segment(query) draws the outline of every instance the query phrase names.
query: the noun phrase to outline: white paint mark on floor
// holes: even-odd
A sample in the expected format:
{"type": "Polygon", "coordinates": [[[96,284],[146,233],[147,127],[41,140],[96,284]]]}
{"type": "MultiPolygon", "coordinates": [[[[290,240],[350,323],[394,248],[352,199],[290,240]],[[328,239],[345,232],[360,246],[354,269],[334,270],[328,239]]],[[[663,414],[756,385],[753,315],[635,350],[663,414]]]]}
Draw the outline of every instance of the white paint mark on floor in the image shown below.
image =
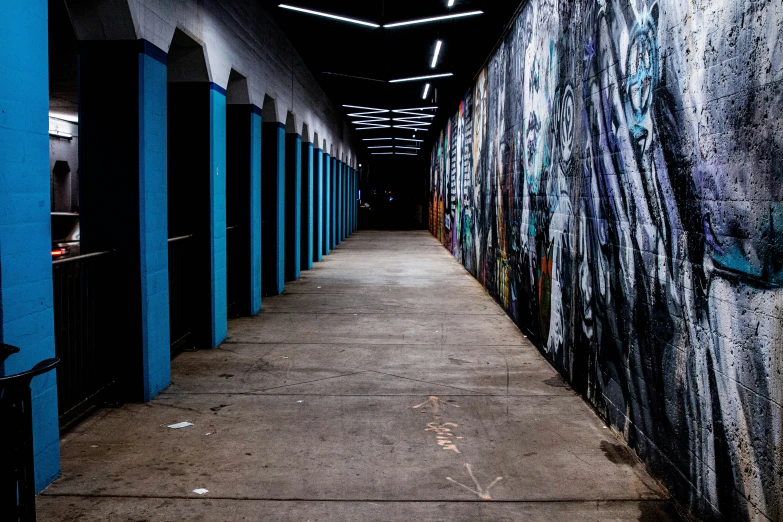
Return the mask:
{"type": "Polygon", "coordinates": [[[482,488],[478,481],[473,474],[472,466],[466,462],[465,466],[470,477],[475,485],[475,489],[467,486],[457,481],[450,477],[446,477],[447,480],[477,495],[481,500],[491,500],[490,491],[493,486],[503,479],[502,475],[497,477],[485,488],[482,488]]]}

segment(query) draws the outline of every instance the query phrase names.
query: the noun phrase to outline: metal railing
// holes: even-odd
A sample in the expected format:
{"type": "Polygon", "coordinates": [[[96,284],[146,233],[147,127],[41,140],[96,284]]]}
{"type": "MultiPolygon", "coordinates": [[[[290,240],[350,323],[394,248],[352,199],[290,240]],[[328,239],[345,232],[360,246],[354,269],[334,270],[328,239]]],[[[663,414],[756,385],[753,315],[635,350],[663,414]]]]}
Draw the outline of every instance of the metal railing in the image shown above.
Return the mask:
{"type": "Polygon", "coordinates": [[[102,397],[114,381],[115,375],[112,360],[111,337],[114,333],[112,308],[109,304],[116,298],[114,284],[116,276],[116,252],[109,251],[82,255],[58,260],[52,262],[55,336],[55,352],[62,362],[57,371],[58,400],[60,427],[64,430],[82,417],[100,403],[102,397]]]}
{"type": "Polygon", "coordinates": [[[194,234],[190,234],[168,239],[168,259],[170,332],[171,352],[172,357],[184,349],[192,348],[193,328],[193,290],[192,261],[195,250],[194,234]]]}

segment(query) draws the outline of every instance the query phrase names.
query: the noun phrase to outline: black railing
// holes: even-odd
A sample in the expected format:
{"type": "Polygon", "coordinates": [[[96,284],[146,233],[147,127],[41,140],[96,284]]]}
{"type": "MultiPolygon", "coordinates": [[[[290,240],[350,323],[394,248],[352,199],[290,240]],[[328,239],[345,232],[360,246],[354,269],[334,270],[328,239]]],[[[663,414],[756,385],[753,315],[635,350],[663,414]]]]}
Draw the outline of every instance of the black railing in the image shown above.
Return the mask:
{"type": "Polygon", "coordinates": [[[116,252],[99,252],[53,261],[53,284],[55,335],[55,352],[62,362],[57,371],[58,403],[61,430],[65,430],[87,414],[100,403],[115,377],[114,369],[111,363],[112,354],[113,316],[110,304],[116,298],[114,284],[116,276],[116,252]]]}
{"type": "Polygon", "coordinates": [[[183,350],[193,348],[193,280],[192,269],[195,246],[194,236],[191,234],[168,239],[169,279],[169,301],[171,353],[172,357],[183,350]]]}

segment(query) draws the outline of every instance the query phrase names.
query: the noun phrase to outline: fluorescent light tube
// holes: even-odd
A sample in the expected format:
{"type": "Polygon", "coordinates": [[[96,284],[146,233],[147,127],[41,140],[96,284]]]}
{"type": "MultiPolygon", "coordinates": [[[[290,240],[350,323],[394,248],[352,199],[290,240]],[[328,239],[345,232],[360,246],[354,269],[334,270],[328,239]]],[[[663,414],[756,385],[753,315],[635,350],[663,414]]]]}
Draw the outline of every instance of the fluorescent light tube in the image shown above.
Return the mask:
{"type": "Polygon", "coordinates": [[[479,11],[472,11],[447,15],[417,19],[389,24],[385,24],[383,28],[390,28],[411,25],[439,21],[449,19],[473,16],[483,14],[483,11],[477,10],[479,11]]]}
{"type": "Polygon", "coordinates": [[[431,79],[436,78],[440,78],[453,76],[453,73],[441,73],[443,74],[428,75],[424,76],[404,78],[391,80],[390,79],[389,83],[396,83],[414,81],[431,79]]]}
{"type": "Polygon", "coordinates": [[[395,146],[395,149],[407,149],[416,150],[420,150],[420,147],[401,146],[395,146]]]}
{"type": "Polygon", "coordinates": [[[415,153],[410,153],[396,152],[393,154],[397,155],[401,155],[416,156],[419,154],[415,153]]]}
{"type": "Polygon", "coordinates": [[[365,141],[374,141],[387,140],[391,140],[395,138],[387,137],[389,138],[367,138],[362,140],[365,141]]]}
{"type": "Polygon", "coordinates": [[[422,98],[425,99],[426,99],[429,91],[430,85],[428,82],[425,86],[422,98]]]}
{"type": "Polygon", "coordinates": [[[447,5],[448,7],[452,7],[454,5],[455,1],[456,0],[449,0],[447,5]]]}
{"type": "Polygon", "coordinates": [[[376,153],[371,153],[371,155],[391,155],[395,153],[393,152],[374,152],[376,153]]]}
{"type": "Polygon", "coordinates": [[[384,112],[388,112],[388,110],[386,109],[373,108],[360,106],[346,105],[344,103],[343,107],[350,108],[360,109],[374,111],[384,112]]]}
{"type": "Polygon", "coordinates": [[[442,44],[442,40],[438,40],[436,44],[436,45],[433,57],[431,64],[431,68],[435,68],[437,64],[438,57],[441,49],[442,44]]]}
{"type": "Polygon", "coordinates": [[[423,142],[423,140],[419,139],[401,138],[394,138],[395,140],[406,141],[419,142],[423,142]]]}
{"type": "Polygon", "coordinates": [[[435,106],[430,107],[411,108],[405,109],[396,109],[391,112],[417,111],[418,110],[435,110],[439,107],[435,106]]]}
{"type": "Polygon", "coordinates": [[[373,23],[332,14],[284,4],[279,4],[280,8],[296,11],[346,22],[362,25],[375,28],[381,27],[380,25],[373,23]]]}
{"type": "Polygon", "coordinates": [[[382,146],[373,146],[367,148],[369,149],[380,149],[393,148],[393,146],[391,145],[386,145],[382,146]]]}

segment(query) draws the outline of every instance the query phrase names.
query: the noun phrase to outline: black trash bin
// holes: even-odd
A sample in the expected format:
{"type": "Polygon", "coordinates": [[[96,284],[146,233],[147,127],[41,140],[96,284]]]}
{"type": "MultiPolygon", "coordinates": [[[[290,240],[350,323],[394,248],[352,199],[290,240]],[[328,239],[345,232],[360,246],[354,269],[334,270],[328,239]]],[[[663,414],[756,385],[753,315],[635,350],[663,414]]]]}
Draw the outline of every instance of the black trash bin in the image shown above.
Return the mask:
{"type": "MultiPolygon", "coordinates": [[[[40,362],[28,371],[0,377],[0,513],[3,521],[35,521],[35,492],[31,397],[30,385],[32,378],[52,370],[59,362],[59,358],[51,358],[40,362]]],[[[20,351],[18,347],[2,344],[0,348],[0,364],[9,356],[20,351]]]]}

